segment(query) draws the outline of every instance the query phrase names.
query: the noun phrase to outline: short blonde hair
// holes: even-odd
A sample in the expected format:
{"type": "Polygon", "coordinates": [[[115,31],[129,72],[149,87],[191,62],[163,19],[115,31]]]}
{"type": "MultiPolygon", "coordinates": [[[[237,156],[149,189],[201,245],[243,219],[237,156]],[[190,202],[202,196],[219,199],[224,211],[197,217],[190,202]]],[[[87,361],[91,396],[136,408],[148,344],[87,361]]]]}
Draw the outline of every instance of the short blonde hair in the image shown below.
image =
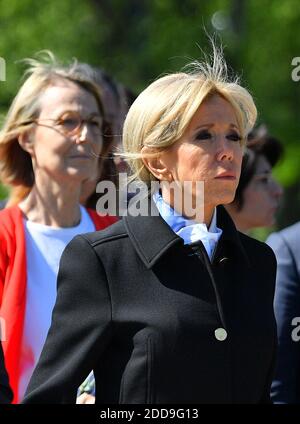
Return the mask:
{"type": "Polygon", "coordinates": [[[186,71],[163,76],[152,83],[139,95],[129,110],[124,124],[123,135],[124,157],[127,161],[132,171],[132,179],[138,179],[150,184],[151,180],[156,179],[142,162],[141,148],[146,145],[154,151],[148,155],[157,155],[162,149],[166,149],[177,141],[184,133],[192,118],[199,107],[208,96],[218,94],[228,101],[233,107],[236,113],[243,144],[244,144],[248,134],[255,124],[257,112],[253,99],[249,92],[239,84],[238,78],[229,79],[226,65],[222,52],[213,45],[213,64],[208,61],[200,62],[194,62],[188,66],[186,71]]]}
{"type": "MultiPolygon", "coordinates": [[[[47,87],[53,85],[59,79],[66,79],[77,84],[92,94],[96,100],[101,114],[105,119],[101,95],[101,87],[97,85],[93,77],[94,73],[93,68],[86,64],[79,63],[75,60],[71,63],[65,66],[59,64],[52,53],[48,51],[43,51],[41,60],[29,59],[23,61],[29,66],[24,76],[28,76],[13,101],[8,112],[2,129],[0,133],[0,175],[1,181],[5,184],[13,187],[8,204],[9,205],[16,204],[28,194],[34,183],[34,176],[31,158],[28,152],[22,149],[18,141],[20,135],[27,132],[32,128],[34,119],[37,119],[40,113],[40,101],[41,95],[47,87]]],[[[108,133],[110,129],[105,129],[108,133]]]]}

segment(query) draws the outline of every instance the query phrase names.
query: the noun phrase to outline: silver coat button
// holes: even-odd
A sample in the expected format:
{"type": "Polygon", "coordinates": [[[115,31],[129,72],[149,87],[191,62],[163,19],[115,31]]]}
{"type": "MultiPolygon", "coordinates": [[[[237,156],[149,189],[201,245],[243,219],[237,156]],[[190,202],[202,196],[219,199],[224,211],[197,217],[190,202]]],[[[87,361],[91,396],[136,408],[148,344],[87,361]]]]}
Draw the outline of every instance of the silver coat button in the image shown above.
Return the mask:
{"type": "Polygon", "coordinates": [[[214,333],[215,333],[215,338],[220,341],[222,341],[226,340],[227,336],[227,331],[223,328],[217,328],[214,333]]]}

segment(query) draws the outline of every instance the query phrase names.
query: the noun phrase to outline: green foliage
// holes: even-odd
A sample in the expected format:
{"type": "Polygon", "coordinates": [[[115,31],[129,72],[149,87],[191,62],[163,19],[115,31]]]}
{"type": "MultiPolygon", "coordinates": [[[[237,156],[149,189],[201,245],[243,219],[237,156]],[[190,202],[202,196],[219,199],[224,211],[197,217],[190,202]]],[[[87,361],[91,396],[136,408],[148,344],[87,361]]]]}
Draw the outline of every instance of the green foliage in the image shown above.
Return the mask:
{"type": "Polygon", "coordinates": [[[138,92],[159,75],[182,68],[187,62],[201,57],[201,47],[206,51],[207,43],[204,28],[211,34],[216,29],[225,47],[225,54],[228,62],[242,77],[242,81],[253,93],[259,112],[259,122],[266,123],[271,133],[281,139],[286,148],[286,158],[276,170],[276,174],[285,187],[297,184],[300,176],[300,121],[299,117],[300,103],[300,82],[294,82],[291,77],[293,57],[300,57],[300,39],[298,35],[300,19],[299,0],[129,0],[63,0],[0,0],[1,18],[0,56],[6,60],[7,76],[6,82],[0,82],[0,112],[5,112],[19,86],[23,67],[15,62],[25,57],[31,57],[42,48],[52,50],[61,60],[68,60],[76,56],[79,60],[103,67],[117,79],[138,92]]]}
{"type": "Polygon", "coordinates": [[[0,0],[1,19],[0,55],[6,60],[6,81],[0,83],[1,95],[0,102],[2,109],[7,106],[16,92],[23,68],[15,62],[25,57],[31,57],[38,51],[45,49],[50,49],[59,57],[63,59],[69,59],[76,55],[83,61],[89,61],[97,64],[97,57],[96,52],[101,44],[102,34],[102,27],[93,10],[92,4],[87,1],[76,2],[69,0],[65,1],[55,0],[46,0],[42,2],[34,0],[0,0]]]}
{"type": "Polygon", "coordinates": [[[8,189],[2,185],[0,183],[0,200],[6,199],[8,194],[8,189]]]}
{"type": "Polygon", "coordinates": [[[285,162],[279,169],[278,175],[285,185],[289,185],[297,180],[300,175],[300,168],[297,163],[300,158],[300,121],[298,116],[300,103],[300,83],[292,80],[291,73],[293,69],[291,64],[293,57],[300,57],[300,39],[296,35],[299,29],[300,15],[299,2],[295,0],[282,1],[278,0],[247,1],[247,31],[243,40],[244,47],[240,65],[244,68],[247,81],[256,100],[259,112],[259,119],[267,124],[271,132],[283,141],[287,149],[285,162]]]}

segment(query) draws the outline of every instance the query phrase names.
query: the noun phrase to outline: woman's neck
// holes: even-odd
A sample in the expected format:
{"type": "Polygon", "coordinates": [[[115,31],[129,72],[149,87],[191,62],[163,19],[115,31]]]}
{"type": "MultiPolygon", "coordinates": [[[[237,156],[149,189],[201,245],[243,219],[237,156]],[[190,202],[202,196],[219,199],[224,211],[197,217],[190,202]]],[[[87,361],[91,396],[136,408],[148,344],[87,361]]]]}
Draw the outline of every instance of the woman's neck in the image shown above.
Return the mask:
{"type": "Polygon", "coordinates": [[[28,220],[45,225],[56,227],[72,227],[79,224],[81,217],[79,202],[79,199],[81,187],[74,184],[67,184],[63,186],[59,185],[54,181],[50,181],[45,185],[41,185],[40,181],[36,179],[35,184],[29,194],[24,200],[20,202],[19,206],[22,211],[28,220]]]}
{"type": "Polygon", "coordinates": [[[173,194],[166,190],[162,190],[162,196],[165,202],[169,204],[173,209],[181,215],[187,218],[195,221],[199,223],[205,223],[208,229],[210,226],[215,208],[215,205],[204,204],[201,202],[197,207],[197,202],[191,202],[195,204],[189,205],[184,205],[184,199],[180,199],[183,201],[179,204],[180,205],[176,204],[173,194]]]}

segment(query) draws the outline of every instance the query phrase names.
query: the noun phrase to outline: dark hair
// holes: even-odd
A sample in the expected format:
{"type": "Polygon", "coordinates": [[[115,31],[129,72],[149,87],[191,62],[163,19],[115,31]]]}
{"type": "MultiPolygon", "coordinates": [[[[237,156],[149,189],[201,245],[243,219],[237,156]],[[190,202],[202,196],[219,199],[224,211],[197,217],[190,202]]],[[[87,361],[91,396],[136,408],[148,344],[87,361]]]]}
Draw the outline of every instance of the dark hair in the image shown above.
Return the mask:
{"type": "Polygon", "coordinates": [[[107,106],[105,103],[105,97],[103,93],[105,88],[113,97],[118,109],[118,113],[120,113],[121,105],[121,97],[118,88],[118,83],[108,74],[101,68],[92,68],[91,79],[102,88],[103,102],[103,106],[108,125],[106,136],[106,143],[101,153],[101,157],[99,159],[99,169],[101,172],[95,184],[95,191],[85,200],[84,205],[91,209],[96,209],[96,205],[99,198],[104,195],[96,192],[96,183],[106,180],[111,180],[118,188],[118,175],[113,156],[112,151],[117,135],[113,133],[112,129],[113,125],[113,117],[108,115],[107,106]]]}
{"type": "Polygon", "coordinates": [[[256,170],[259,157],[262,156],[268,161],[272,168],[275,166],[282,157],[284,149],[280,141],[276,138],[269,135],[268,134],[265,126],[260,126],[252,131],[248,136],[246,147],[242,161],[241,174],[233,203],[235,203],[238,210],[242,209],[244,201],[243,195],[244,191],[252,179],[256,170]]]}

